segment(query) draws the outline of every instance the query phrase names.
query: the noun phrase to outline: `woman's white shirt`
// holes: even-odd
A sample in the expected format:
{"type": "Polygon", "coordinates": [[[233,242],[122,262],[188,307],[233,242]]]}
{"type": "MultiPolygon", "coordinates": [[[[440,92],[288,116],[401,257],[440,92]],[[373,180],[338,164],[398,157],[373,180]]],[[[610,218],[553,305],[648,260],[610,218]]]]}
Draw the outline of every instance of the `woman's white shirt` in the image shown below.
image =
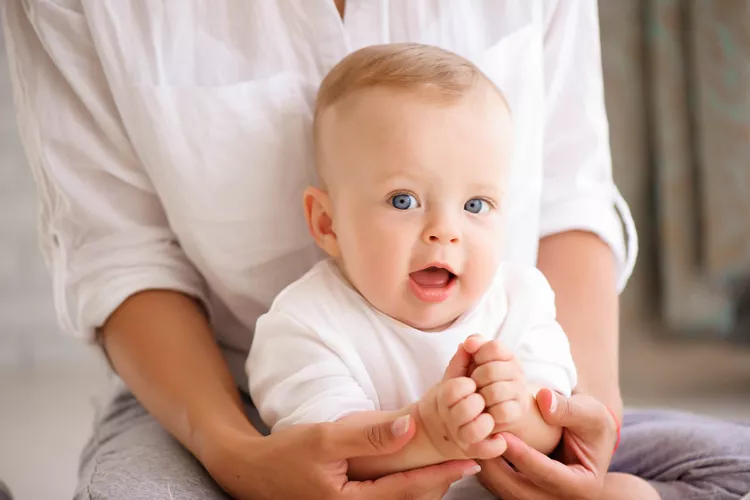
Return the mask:
{"type": "Polygon", "coordinates": [[[307,231],[301,204],[302,190],[315,181],[311,150],[311,123],[317,86],[328,70],[349,52],[370,44],[409,41],[438,45],[474,60],[507,96],[514,118],[516,141],[507,207],[509,215],[508,261],[534,265],[540,237],[572,229],[593,231],[611,246],[618,261],[619,286],[624,288],[637,254],[637,239],[631,216],[613,182],[601,70],[596,0],[408,0],[348,0],[343,22],[332,0],[167,0],[159,2],[123,2],[119,0],[6,0],[2,7],[21,136],[39,188],[42,249],[52,272],[57,313],[64,329],[88,340],[125,298],[145,289],[172,289],[200,298],[209,310],[213,327],[237,381],[245,385],[243,366],[257,318],[266,311],[279,291],[309,270],[321,257],[307,231]]]}

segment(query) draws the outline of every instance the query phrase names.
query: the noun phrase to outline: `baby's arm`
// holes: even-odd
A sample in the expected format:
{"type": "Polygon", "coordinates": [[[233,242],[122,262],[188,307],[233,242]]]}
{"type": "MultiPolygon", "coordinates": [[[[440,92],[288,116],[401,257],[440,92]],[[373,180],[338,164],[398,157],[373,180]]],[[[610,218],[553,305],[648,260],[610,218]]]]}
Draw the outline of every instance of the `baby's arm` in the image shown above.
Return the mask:
{"type": "Polygon", "coordinates": [[[521,364],[511,351],[499,341],[492,341],[482,344],[474,354],[474,362],[476,367],[472,373],[472,377],[485,401],[488,413],[494,418],[495,426],[494,432],[508,432],[514,434],[535,449],[545,454],[551,453],[559,442],[563,430],[559,427],[547,424],[542,417],[535,402],[535,395],[541,387],[526,381],[521,364]]]}
{"type": "Polygon", "coordinates": [[[259,318],[247,366],[251,396],[263,420],[274,432],[291,425],[339,420],[344,421],[379,422],[407,414],[415,419],[416,435],[402,450],[389,456],[373,458],[363,457],[350,460],[348,473],[352,479],[374,479],[391,473],[461,458],[493,458],[505,452],[505,442],[501,438],[487,439],[494,426],[491,416],[483,415],[484,401],[476,392],[476,384],[465,374],[471,357],[461,347],[446,371],[445,378],[415,403],[395,412],[378,411],[375,404],[362,387],[367,384],[366,375],[348,346],[335,337],[326,338],[287,315],[273,311],[259,318]]]}
{"type": "Polygon", "coordinates": [[[407,415],[415,420],[417,432],[408,445],[398,452],[386,457],[362,457],[349,460],[348,478],[357,480],[373,479],[395,472],[407,470],[455,459],[471,458],[486,459],[497,457],[505,451],[505,442],[500,436],[493,436],[494,421],[491,416],[483,412],[485,405],[481,396],[477,394],[475,382],[466,376],[471,357],[460,345],[445,373],[443,380],[432,388],[416,403],[397,412],[362,412],[345,417],[341,420],[354,420],[360,423],[375,423],[394,419],[407,415]]]}
{"type": "Polygon", "coordinates": [[[485,367],[476,370],[472,376],[481,387],[480,392],[487,395],[489,410],[498,422],[498,430],[511,432],[539,451],[547,454],[556,448],[563,430],[545,423],[534,400],[539,388],[549,388],[569,397],[576,382],[576,372],[567,337],[556,319],[554,293],[543,274],[535,268],[517,268],[506,275],[509,306],[500,339],[507,334],[513,345],[513,353],[497,341],[485,344],[476,354],[485,367]],[[493,382],[506,380],[496,386],[493,382]]]}

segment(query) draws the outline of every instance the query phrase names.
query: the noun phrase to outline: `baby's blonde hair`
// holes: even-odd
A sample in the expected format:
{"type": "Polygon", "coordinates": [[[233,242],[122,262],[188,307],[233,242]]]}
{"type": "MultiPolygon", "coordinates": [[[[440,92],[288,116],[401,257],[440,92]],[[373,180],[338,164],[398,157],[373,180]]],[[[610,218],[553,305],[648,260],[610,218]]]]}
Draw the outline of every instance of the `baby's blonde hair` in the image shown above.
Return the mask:
{"type": "Polygon", "coordinates": [[[368,46],[348,55],[335,66],[322,81],[317,96],[313,127],[316,145],[319,136],[320,116],[328,108],[356,92],[373,87],[384,87],[418,93],[420,97],[450,104],[461,98],[476,88],[486,85],[498,95],[507,110],[508,106],[503,95],[491,81],[472,62],[454,53],[437,47],[415,43],[400,43],[368,46]]]}

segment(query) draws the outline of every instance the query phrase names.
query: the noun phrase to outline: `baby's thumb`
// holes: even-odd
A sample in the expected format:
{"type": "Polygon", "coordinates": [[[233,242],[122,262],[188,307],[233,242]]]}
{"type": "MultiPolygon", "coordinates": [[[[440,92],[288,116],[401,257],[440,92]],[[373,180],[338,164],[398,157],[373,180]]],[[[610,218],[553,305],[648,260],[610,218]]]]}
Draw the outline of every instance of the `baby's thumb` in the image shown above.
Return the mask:
{"type": "Polygon", "coordinates": [[[473,357],[465,350],[463,345],[460,345],[454,355],[451,359],[445,371],[443,380],[448,380],[460,377],[464,377],[468,376],[468,372],[469,366],[472,361],[473,357]]]}
{"type": "Polygon", "coordinates": [[[332,450],[336,456],[330,458],[336,460],[367,456],[374,456],[390,454],[396,452],[408,443],[415,434],[414,418],[408,414],[393,421],[362,425],[350,425],[345,422],[334,423],[335,431],[331,433],[331,445],[328,449],[332,450]]]}

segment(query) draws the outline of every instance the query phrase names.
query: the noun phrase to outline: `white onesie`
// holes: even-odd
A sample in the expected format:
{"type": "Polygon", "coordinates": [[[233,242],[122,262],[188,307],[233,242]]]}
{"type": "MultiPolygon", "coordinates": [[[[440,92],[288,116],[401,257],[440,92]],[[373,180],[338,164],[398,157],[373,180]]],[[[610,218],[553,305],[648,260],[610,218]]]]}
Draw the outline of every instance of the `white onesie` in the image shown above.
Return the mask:
{"type": "MultiPolygon", "coordinates": [[[[555,318],[554,295],[544,276],[536,268],[502,264],[492,286],[475,307],[444,331],[425,333],[403,324],[374,309],[343,277],[333,261],[325,260],[279,294],[268,313],[259,318],[246,367],[251,395],[263,421],[274,431],[293,424],[335,421],[353,412],[374,410],[395,411],[417,400],[442,378],[445,368],[459,345],[470,335],[478,333],[488,339],[499,339],[515,353],[523,368],[527,381],[569,395],[576,383],[576,374],[567,337],[555,318]]],[[[467,487],[482,488],[473,480],[451,489],[450,498],[463,498],[454,494],[467,487]]]]}

